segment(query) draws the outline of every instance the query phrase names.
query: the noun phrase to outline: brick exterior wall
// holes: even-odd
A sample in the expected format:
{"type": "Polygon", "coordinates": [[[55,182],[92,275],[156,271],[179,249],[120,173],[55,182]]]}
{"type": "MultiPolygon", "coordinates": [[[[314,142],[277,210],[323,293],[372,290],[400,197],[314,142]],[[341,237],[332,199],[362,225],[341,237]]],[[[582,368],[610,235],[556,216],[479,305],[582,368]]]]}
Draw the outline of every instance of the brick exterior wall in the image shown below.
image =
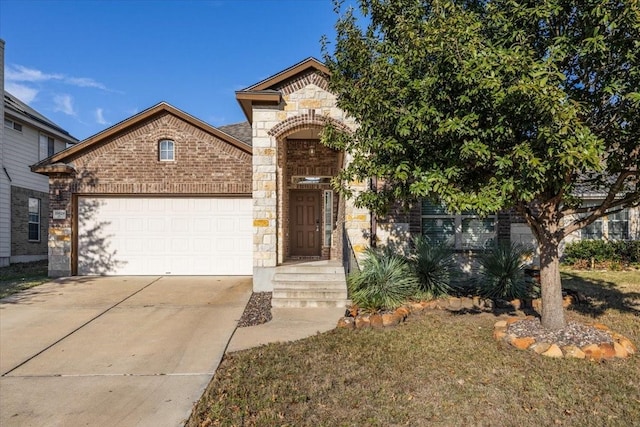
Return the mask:
{"type": "Polygon", "coordinates": [[[167,112],[163,112],[142,123],[137,124],[123,133],[95,144],[67,160],[76,170],[75,175],[53,174],[49,175],[51,208],[65,210],[67,215],[65,220],[52,220],[50,226],[49,253],[49,274],[53,277],[71,275],[71,258],[73,239],[72,227],[74,223],[74,195],[156,195],[171,196],[204,195],[208,196],[229,195],[250,195],[252,182],[251,154],[244,151],[202,130],[167,112]],[[175,161],[160,161],[158,155],[158,141],[168,139],[175,141],[175,161]]]}
{"type": "Polygon", "coordinates": [[[165,113],[113,139],[102,142],[99,146],[69,160],[78,172],[74,192],[84,193],[123,194],[249,194],[251,190],[251,155],[193,126],[170,114],[165,113]],[[158,142],[163,139],[169,139],[175,141],[175,161],[158,161],[158,142]]]}
{"type": "Polygon", "coordinates": [[[43,192],[27,189],[15,186],[11,186],[11,204],[12,208],[11,223],[11,252],[12,256],[46,256],[48,252],[47,246],[48,236],[49,212],[49,205],[48,194],[43,192]],[[39,241],[29,241],[28,236],[28,232],[29,208],[28,204],[29,198],[40,199],[40,237],[39,241]]]}

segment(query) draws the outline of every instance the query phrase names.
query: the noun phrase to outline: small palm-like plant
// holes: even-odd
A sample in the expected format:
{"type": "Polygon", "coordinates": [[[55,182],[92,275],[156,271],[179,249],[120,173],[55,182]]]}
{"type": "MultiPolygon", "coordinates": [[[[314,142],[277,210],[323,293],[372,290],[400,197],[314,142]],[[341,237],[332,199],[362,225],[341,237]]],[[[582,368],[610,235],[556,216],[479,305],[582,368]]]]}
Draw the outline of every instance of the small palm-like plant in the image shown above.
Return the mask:
{"type": "Polygon", "coordinates": [[[362,264],[362,270],[350,275],[348,279],[348,286],[352,301],[361,308],[373,312],[388,309],[394,309],[406,302],[416,291],[417,285],[417,280],[405,259],[399,255],[386,251],[368,249],[362,264]]]}
{"type": "Polygon", "coordinates": [[[457,271],[457,266],[452,248],[448,245],[431,243],[428,239],[422,236],[418,236],[413,239],[413,250],[411,254],[408,258],[411,265],[418,280],[418,293],[416,296],[420,298],[431,298],[451,294],[453,290],[450,284],[457,271]]]}
{"type": "Polygon", "coordinates": [[[526,260],[531,253],[531,250],[520,244],[499,244],[495,246],[488,252],[480,256],[479,262],[481,266],[481,277],[483,282],[481,286],[482,293],[487,297],[508,300],[523,298],[527,295],[528,285],[524,272],[526,260]]]}

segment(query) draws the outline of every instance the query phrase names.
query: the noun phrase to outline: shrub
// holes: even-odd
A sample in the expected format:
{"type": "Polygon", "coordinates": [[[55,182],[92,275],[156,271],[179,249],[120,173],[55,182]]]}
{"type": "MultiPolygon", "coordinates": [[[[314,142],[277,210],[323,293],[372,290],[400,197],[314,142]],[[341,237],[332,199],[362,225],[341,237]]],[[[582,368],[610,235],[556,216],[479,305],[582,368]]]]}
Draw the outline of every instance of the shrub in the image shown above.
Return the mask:
{"type": "Polygon", "coordinates": [[[564,250],[563,263],[570,265],[590,265],[591,261],[598,263],[635,264],[640,262],[640,241],[616,241],[594,240],[582,240],[568,243],[564,250]]]}
{"type": "Polygon", "coordinates": [[[454,291],[451,286],[451,280],[456,275],[457,267],[453,250],[450,246],[443,244],[433,244],[426,238],[422,236],[418,236],[413,239],[412,251],[408,258],[410,264],[418,281],[418,292],[416,297],[421,298],[432,298],[450,294],[454,291]]]}
{"type": "Polygon", "coordinates": [[[348,286],[352,302],[367,311],[377,311],[396,308],[406,302],[410,297],[416,293],[417,285],[417,280],[406,260],[399,255],[390,252],[373,249],[368,249],[363,260],[361,270],[348,276],[348,286]]]}
{"type": "Polygon", "coordinates": [[[481,280],[482,278],[481,289],[482,294],[489,298],[498,298],[508,300],[527,297],[528,289],[528,282],[524,273],[526,258],[530,255],[531,251],[522,245],[513,243],[509,245],[505,244],[500,244],[493,247],[490,251],[483,254],[479,257],[481,280]]]}

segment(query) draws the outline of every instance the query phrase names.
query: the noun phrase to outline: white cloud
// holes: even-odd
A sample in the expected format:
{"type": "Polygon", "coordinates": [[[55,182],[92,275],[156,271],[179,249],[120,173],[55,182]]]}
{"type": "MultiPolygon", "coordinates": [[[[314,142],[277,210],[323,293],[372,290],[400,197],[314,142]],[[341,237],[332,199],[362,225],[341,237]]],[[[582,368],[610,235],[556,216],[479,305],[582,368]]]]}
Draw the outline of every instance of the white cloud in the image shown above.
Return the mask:
{"type": "Polygon", "coordinates": [[[27,104],[29,104],[35,99],[38,94],[38,90],[21,84],[8,81],[5,84],[5,90],[13,95],[21,101],[27,104]]]}
{"type": "Polygon", "coordinates": [[[9,81],[28,82],[39,82],[53,80],[61,80],[65,77],[60,74],[51,74],[43,73],[42,71],[25,67],[20,65],[8,66],[5,72],[5,80],[9,81]]]}
{"type": "Polygon", "coordinates": [[[58,73],[46,73],[40,70],[34,69],[19,65],[6,66],[5,75],[5,81],[10,82],[29,82],[34,83],[38,82],[59,81],[63,83],[78,87],[84,87],[95,88],[107,91],[109,89],[103,84],[91,78],[85,77],[78,77],[68,76],[58,73]]]}
{"type": "Polygon", "coordinates": [[[96,88],[104,90],[109,90],[103,84],[96,81],[90,78],[77,78],[72,77],[68,78],[65,78],[65,82],[80,87],[89,87],[96,88]]]}
{"type": "Polygon", "coordinates": [[[96,122],[101,125],[109,125],[110,123],[105,120],[103,113],[103,109],[101,108],[97,108],[95,112],[95,114],[96,122]]]}
{"type": "Polygon", "coordinates": [[[69,95],[64,94],[60,95],[56,95],[53,99],[55,105],[53,110],[56,112],[61,112],[68,115],[72,116],[76,116],[76,113],[73,108],[73,98],[69,95]]]}

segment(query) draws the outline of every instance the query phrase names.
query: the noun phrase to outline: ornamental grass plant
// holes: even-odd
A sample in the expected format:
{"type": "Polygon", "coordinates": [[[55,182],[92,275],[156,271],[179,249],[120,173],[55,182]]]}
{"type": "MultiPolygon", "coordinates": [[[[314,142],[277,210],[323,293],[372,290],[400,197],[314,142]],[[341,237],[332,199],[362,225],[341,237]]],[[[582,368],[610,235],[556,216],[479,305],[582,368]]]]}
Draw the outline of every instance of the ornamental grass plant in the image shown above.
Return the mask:
{"type": "Polygon", "coordinates": [[[531,250],[520,244],[513,243],[509,244],[498,244],[488,251],[479,257],[480,271],[480,291],[486,298],[509,300],[524,298],[527,296],[529,283],[524,273],[527,258],[531,254],[531,250]]]}
{"type": "Polygon", "coordinates": [[[418,281],[406,259],[390,250],[368,249],[363,260],[360,271],[351,274],[348,278],[348,287],[351,300],[362,309],[373,312],[398,308],[417,292],[418,281]]]}

